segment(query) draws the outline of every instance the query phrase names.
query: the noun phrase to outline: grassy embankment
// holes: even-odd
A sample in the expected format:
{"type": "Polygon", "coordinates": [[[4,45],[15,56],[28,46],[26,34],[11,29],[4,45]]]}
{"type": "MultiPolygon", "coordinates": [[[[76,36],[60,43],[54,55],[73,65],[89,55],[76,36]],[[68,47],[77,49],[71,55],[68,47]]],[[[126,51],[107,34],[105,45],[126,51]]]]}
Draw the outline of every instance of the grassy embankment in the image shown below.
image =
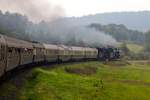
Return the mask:
{"type": "MultiPolygon", "coordinates": [[[[79,63],[67,64],[53,65],[54,69],[44,68],[36,68],[32,70],[30,74],[28,74],[25,78],[25,82],[24,86],[20,89],[16,91],[18,100],[149,100],[150,98],[150,68],[149,63],[143,62],[138,63],[136,62],[132,63],[120,62],[110,62],[106,63],[98,62],[94,61],[96,62],[87,62],[79,63]]],[[[2,96],[6,95],[11,91],[13,91],[18,87],[12,86],[9,82],[1,91],[0,95],[2,96]]]]}

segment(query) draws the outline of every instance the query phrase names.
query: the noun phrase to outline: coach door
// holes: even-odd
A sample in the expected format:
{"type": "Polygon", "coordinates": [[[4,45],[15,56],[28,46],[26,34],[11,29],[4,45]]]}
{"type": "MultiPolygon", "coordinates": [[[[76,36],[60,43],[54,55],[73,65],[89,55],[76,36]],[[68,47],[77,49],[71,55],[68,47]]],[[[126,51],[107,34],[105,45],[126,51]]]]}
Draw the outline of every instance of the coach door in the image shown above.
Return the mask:
{"type": "Polygon", "coordinates": [[[20,57],[20,51],[19,53],[20,49],[19,48],[9,47],[8,46],[7,57],[7,67],[6,71],[13,69],[19,65],[20,57]]]}
{"type": "Polygon", "coordinates": [[[4,72],[6,65],[6,60],[5,56],[6,52],[5,54],[6,49],[5,45],[0,44],[0,76],[5,73],[4,72]]]}

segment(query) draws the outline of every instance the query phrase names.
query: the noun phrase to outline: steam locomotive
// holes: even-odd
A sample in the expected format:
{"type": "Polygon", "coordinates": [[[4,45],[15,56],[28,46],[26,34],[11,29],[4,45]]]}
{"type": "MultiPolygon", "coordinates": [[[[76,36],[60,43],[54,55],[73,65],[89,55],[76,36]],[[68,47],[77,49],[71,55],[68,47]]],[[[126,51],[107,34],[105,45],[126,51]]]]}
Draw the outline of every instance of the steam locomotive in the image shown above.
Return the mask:
{"type": "Polygon", "coordinates": [[[21,65],[31,64],[41,62],[60,62],[73,61],[77,61],[87,59],[91,59],[108,60],[117,59],[120,57],[119,50],[120,49],[114,48],[99,48],[81,47],[74,46],[58,45],[48,44],[35,42],[31,42],[17,39],[9,37],[2,35],[0,35],[0,76],[4,75],[7,72],[20,66],[21,65]]]}

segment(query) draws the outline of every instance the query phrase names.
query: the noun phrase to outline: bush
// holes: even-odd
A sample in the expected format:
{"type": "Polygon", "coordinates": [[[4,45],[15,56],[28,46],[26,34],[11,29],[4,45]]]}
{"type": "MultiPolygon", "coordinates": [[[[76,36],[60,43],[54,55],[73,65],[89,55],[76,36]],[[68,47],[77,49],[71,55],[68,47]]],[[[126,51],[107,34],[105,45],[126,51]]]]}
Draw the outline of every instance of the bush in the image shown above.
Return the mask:
{"type": "Polygon", "coordinates": [[[135,60],[149,60],[150,58],[150,53],[146,52],[142,52],[138,53],[130,53],[129,57],[130,55],[130,59],[135,60]]]}

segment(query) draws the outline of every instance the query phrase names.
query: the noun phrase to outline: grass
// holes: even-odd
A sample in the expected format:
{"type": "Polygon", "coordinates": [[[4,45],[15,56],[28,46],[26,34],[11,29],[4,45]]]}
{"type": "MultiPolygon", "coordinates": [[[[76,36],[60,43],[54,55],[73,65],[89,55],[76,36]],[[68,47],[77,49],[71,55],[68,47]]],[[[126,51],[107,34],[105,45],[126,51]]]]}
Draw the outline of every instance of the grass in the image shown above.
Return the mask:
{"type": "MultiPolygon", "coordinates": [[[[104,63],[93,61],[95,62],[88,62],[78,63],[68,64],[56,65],[52,66],[57,68],[52,69],[46,68],[36,68],[30,73],[26,79],[25,85],[18,92],[18,97],[17,95],[18,100],[149,100],[150,98],[150,69],[149,64],[142,64],[142,65],[134,63],[118,62],[112,62],[104,63]],[[84,69],[89,68],[91,69],[92,67],[97,70],[93,72],[95,73],[85,73],[84,69]],[[68,69],[72,71],[68,72],[68,69]],[[79,70],[79,72],[76,71],[79,70]]],[[[88,71],[90,70],[85,70],[88,71]]]]}
{"type": "Polygon", "coordinates": [[[10,83],[5,83],[7,84],[4,84],[1,86],[0,97],[5,97],[9,94],[13,92],[16,92],[16,88],[17,89],[14,85],[10,83]]]}
{"type": "Polygon", "coordinates": [[[143,46],[136,44],[127,44],[127,46],[131,52],[137,53],[141,52],[144,48],[143,46]]]}

